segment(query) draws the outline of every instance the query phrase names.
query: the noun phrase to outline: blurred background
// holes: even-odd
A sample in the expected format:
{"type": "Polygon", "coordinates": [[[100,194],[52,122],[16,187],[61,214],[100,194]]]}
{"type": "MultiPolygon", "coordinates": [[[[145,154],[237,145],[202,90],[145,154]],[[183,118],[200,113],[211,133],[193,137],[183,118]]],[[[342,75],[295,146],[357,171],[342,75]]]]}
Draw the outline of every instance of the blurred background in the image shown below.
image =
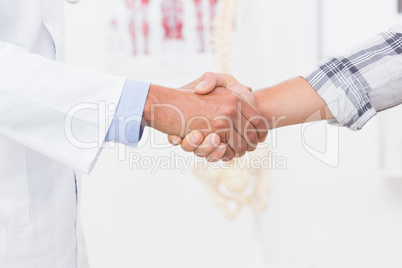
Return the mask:
{"type": "MultiPolygon", "coordinates": [[[[303,126],[294,126],[272,131],[266,143],[277,156],[286,161],[286,167],[267,170],[271,185],[268,208],[259,216],[246,206],[233,221],[225,219],[210,198],[204,186],[194,174],[192,167],[185,169],[171,167],[154,169],[133,164],[133,156],[173,158],[177,156],[196,161],[194,157],[168,145],[165,135],[147,129],[139,147],[131,150],[111,143],[104,151],[92,174],[83,178],[82,215],[91,267],[140,267],[144,268],[163,267],[220,267],[242,268],[259,267],[402,267],[402,127],[399,123],[402,109],[397,107],[376,116],[359,132],[332,127],[327,128],[326,123],[312,124],[302,137],[303,126]],[[318,152],[324,152],[329,142],[336,147],[336,161],[329,165],[312,155],[306,144],[318,152]],[[327,140],[328,132],[335,133],[335,139],[327,140]]],[[[207,71],[220,71],[216,54],[211,45],[214,16],[224,13],[222,1],[164,0],[117,0],[113,1],[83,0],[77,5],[66,4],[67,61],[72,64],[171,87],[179,87],[197,78],[207,71]]],[[[305,73],[322,58],[339,55],[353,47],[363,40],[402,22],[397,0],[280,0],[238,0],[231,34],[224,60],[229,65],[231,73],[243,83],[257,90],[305,73]]]]}

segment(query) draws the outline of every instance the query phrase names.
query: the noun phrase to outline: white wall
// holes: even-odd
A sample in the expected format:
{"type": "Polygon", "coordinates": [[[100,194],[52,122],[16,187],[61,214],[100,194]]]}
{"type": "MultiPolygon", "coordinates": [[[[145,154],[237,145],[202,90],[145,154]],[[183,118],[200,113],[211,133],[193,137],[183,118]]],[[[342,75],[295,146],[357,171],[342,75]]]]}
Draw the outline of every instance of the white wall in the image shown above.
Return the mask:
{"type": "MultiPolygon", "coordinates": [[[[356,133],[345,129],[339,129],[339,167],[330,167],[311,156],[301,143],[301,126],[288,127],[274,132],[277,138],[273,151],[287,159],[287,170],[272,170],[273,189],[269,208],[263,216],[264,242],[264,254],[267,267],[401,267],[402,233],[402,178],[385,178],[379,167],[379,123],[384,114],[373,119],[362,131],[356,133]]],[[[188,155],[175,148],[153,150],[145,139],[140,148],[121,154],[122,147],[105,150],[92,174],[84,180],[83,216],[91,263],[95,268],[112,267],[251,267],[255,256],[253,234],[253,214],[245,209],[234,223],[224,220],[208,198],[203,187],[189,170],[184,175],[177,170],[150,171],[130,168],[128,160],[118,161],[119,156],[135,152],[144,156],[170,156],[170,151],[183,156],[188,155]]],[[[239,4],[247,12],[239,15],[239,27],[255,24],[253,32],[242,27],[243,35],[236,36],[233,72],[243,82],[257,88],[269,85],[302,73],[317,60],[317,32],[316,1],[280,0],[254,0],[252,8],[246,0],[239,4]],[[253,19],[245,16],[250,11],[253,19]]],[[[396,13],[396,0],[342,0],[334,1],[324,0],[324,56],[335,56],[363,39],[400,21],[396,13]]],[[[68,62],[78,65],[103,70],[100,5],[94,0],[86,0],[75,6],[67,5],[68,62]]],[[[177,77],[139,77],[131,73],[131,78],[144,79],[169,86],[180,86],[200,74],[177,77]]],[[[306,138],[321,149],[324,143],[325,126],[318,123],[306,138]]],[[[164,135],[156,134],[157,140],[165,141],[164,135]]],[[[400,108],[389,111],[393,114],[400,113],[400,108]]]]}

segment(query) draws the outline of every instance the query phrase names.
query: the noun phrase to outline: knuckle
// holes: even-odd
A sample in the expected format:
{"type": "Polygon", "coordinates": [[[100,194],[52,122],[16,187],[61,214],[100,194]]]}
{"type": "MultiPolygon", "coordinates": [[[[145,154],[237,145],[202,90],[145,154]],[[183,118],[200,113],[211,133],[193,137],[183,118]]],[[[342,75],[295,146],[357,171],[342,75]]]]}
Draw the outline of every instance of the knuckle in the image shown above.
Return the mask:
{"type": "Polygon", "coordinates": [[[229,128],[229,122],[226,120],[217,120],[215,123],[215,127],[218,129],[224,129],[229,128]]]}
{"type": "Polygon", "coordinates": [[[231,107],[229,108],[228,109],[228,116],[232,117],[232,118],[236,116],[237,114],[237,109],[235,107],[231,107]]]}
{"type": "Polygon", "coordinates": [[[228,162],[232,160],[234,157],[234,153],[230,148],[229,151],[228,149],[222,158],[223,163],[224,162],[228,162]]]}
{"type": "Polygon", "coordinates": [[[234,157],[231,155],[227,155],[229,156],[224,156],[222,159],[223,162],[227,162],[231,161],[234,157]]]}
{"type": "Polygon", "coordinates": [[[250,151],[251,152],[256,150],[258,146],[258,136],[256,142],[252,143],[251,142],[248,144],[247,151],[250,151]]]}
{"type": "Polygon", "coordinates": [[[222,114],[230,117],[234,117],[237,113],[237,111],[235,107],[231,106],[224,106],[220,109],[222,110],[222,114]]]}
{"type": "Polygon", "coordinates": [[[239,98],[234,94],[233,93],[229,93],[228,95],[227,93],[227,100],[232,104],[237,105],[238,101],[239,103],[239,98]]]}
{"type": "Polygon", "coordinates": [[[240,148],[240,152],[242,155],[243,156],[247,151],[247,143],[243,142],[242,144],[241,142],[240,148]]]}
{"type": "Polygon", "coordinates": [[[188,152],[192,152],[197,148],[192,147],[189,143],[183,143],[182,146],[181,146],[184,151],[188,152]]]}
{"type": "Polygon", "coordinates": [[[247,145],[247,150],[249,151],[251,147],[257,147],[258,143],[258,137],[252,137],[248,136],[247,145]]]}
{"type": "Polygon", "coordinates": [[[193,152],[193,149],[183,146],[182,149],[186,152],[193,152]]]}
{"type": "Polygon", "coordinates": [[[244,156],[247,151],[247,149],[248,147],[246,142],[242,142],[242,143],[237,145],[235,149],[236,157],[240,157],[244,156]]]}
{"type": "Polygon", "coordinates": [[[248,149],[249,152],[252,152],[256,150],[257,148],[257,146],[251,145],[248,149]]]}
{"type": "Polygon", "coordinates": [[[259,124],[263,123],[263,121],[260,115],[258,115],[254,117],[252,121],[253,124],[256,125],[261,125],[259,124]]]}
{"type": "Polygon", "coordinates": [[[202,77],[206,79],[213,77],[215,75],[211,72],[205,72],[202,77]]]}
{"type": "Polygon", "coordinates": [[[210,156],[206,157],[206,159],[207,161],[212,163],[217,162],[220,160],[218,157],[214,156],[210,156]]]}
{"type": "Polygon", "coordinates": [[[234,159],[235,157],[234,153],[233,155],[228,156],[227,158],[227,162],[228,162],[234,159]]]}
{"type": "Polygon", "coordinates": [[[194,156],[195,155],[200,158],[205,158],[206,154],[205,156],[205,153],[201,152],[194,152],[194,156]]]}
{"type": "Polygon", "coordinates": [[[256,132],[254,131],[252,132],[251,132],[248,134],[249,142],[253,144],[259,143],[258,142],[258,136],[256,132]]]}
{"type": "Polygon", "coordinates": [[[261,136],[261,142],[264,142],[267,138],[269,133],[268,132],[268,131],[264,132],[263,132],[261,136]]]}

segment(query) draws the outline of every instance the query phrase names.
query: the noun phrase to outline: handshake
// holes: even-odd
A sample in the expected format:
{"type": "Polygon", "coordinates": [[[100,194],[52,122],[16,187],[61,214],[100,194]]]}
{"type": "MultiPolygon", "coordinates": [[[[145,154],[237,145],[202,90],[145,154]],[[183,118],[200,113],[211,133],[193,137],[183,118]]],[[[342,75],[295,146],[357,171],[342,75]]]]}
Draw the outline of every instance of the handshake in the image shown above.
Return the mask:
{"type": "Polygon", "coordinates": [[[259,143],[264,141],[268,135],[269,123],[257,108],[256,100],[251,89],[241,84],[230,75],[206,73],[202,77],[178,90],[171,89],[152,85],[146,103],[143,117],[148,125],[169,135],[169,141],[174,145],[181,145],[186,152],[194,152],[197,156],[206,158],[209,162],[215,162],[220,160],[229,161],[234,158],[243,156],[248,151],[254,151],[259,143]]]}
{"type": "Polygon", "coordinates": [[[197,156],[205,158],[212,163],[220,160],[229,161],[236,157],[242,157],[246,152],[255,150],[259,142],[263,142],[266,138],[269,130],[285,126],[314,121],[334,118],[326,103],[308,82],[303,77],[297,77],[286,81],[278,85],[270,87],[254,92],[249,88],[241,84],[229,74],[206,73],[202,77],[178,90],[152,85],[149,91],[143,114],[143,119],[147,125],[169,135],[169,141],[174,145],[181,145],[185,151],[194,152],[197,156]]]}

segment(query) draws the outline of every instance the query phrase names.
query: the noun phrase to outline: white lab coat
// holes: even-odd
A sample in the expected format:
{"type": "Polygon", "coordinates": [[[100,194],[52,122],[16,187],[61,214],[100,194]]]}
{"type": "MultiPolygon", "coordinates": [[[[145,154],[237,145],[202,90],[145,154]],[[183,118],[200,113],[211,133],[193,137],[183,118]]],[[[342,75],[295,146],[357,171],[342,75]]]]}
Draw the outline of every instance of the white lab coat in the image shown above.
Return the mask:
{"type": "Polygon", "coordinates": [[[107,109],[117,104],[126,79],[66,65],[52,60],[63,60],[64,45],[62,0],[0,0],[0,205],[0,268],[61,268],[86,267],[84,248],[79,229],[78,210],[75,179],[82,172],[89,173],[95,163],[111,120],[99,120],[99,112],[107,118],[113,115],[113,110],[107,109]],[[82,104],[89,105],[85,110],[76,109],[77,105],[82,106],[82,104]],[[99,110],[93,110],[99,102],[99,110]],[[66,128],[66,122],[71,128],[66,128]]]}

